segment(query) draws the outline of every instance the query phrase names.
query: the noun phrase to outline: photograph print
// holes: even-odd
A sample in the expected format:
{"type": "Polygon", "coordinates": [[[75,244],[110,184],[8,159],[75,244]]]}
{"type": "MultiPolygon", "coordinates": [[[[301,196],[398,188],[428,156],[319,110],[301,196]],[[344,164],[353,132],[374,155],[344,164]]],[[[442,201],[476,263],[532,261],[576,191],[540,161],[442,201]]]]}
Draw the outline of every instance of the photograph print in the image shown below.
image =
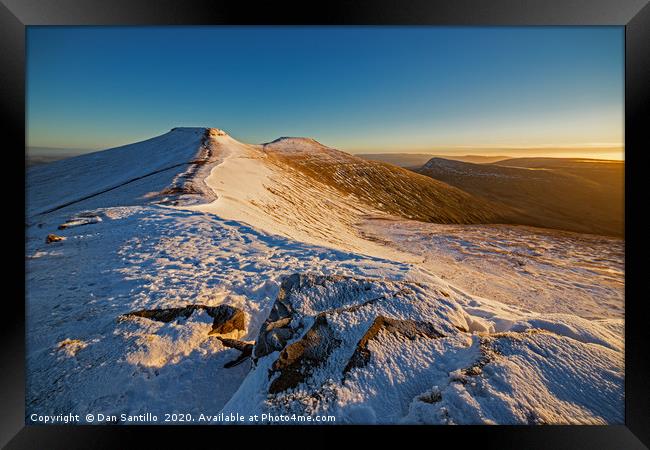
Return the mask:
{"type": "Polygon", "coordinates": [[[28,26],[26,30],[26,325],[26,424],[283,425],[464,425],[625,424],[624,323],[625,319],[624,120],[625,30],[623,26],[557,27],[323,26],[28,26]]]}

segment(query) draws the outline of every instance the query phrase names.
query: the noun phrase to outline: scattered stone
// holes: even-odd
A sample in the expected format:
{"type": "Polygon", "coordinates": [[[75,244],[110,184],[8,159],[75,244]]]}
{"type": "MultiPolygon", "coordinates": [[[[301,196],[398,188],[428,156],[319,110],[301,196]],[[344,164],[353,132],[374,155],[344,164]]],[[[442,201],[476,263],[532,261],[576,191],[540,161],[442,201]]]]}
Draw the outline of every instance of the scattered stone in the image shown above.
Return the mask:
{"type": "Polygon", "coordinates": [[[74,356],[81,350],[85,348],[88,344],[80,340],[76,339],[68,339],[58,342],[56,349],[62,352],[67,356],[74,356]]]}
{"type": "Polygon", "coordinates": [[[483,373],[483,369],[486,365],[494,360],[500,353],[492,346],[493,340],[492,338],[480,338],[479,346],[480,356],[478,360],[468,367],[460,370],[459,376],[454,377],[452,381],[457,381],[464,384],[467,381],[465,377],[473,377],[481,375],[483,373]]]}
{"type": "Polygon", "coordinates": [[[442,401],[442,395],[440,389],[437,387],[435,387],[430,390],[419,395],[416,399],[422,402],[432,404],[442,401]]]}
{"type": "Polygon", "coordinates": [[[45,241],[48,244],[65,240],[67,238],[53,234],[48,234],[45,241]]]}

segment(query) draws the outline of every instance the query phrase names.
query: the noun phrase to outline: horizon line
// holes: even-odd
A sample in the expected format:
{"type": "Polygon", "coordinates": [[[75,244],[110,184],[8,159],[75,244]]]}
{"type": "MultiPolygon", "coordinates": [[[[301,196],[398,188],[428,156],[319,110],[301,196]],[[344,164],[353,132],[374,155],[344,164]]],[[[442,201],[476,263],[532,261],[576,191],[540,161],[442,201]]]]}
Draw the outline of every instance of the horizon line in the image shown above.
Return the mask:
{"type": "MultiPolygon", "coordinates": [[[[624,150],[625,146],[624,143],[581,143],[577,144],[554,144],[522,145],[514,144],[502,145],[480,144],[471,145],[443,144],[428,145],[426,149],[419,147],[401,150],[396,150],[385,148],[370,148],[338,146],[333,146],[325,145],[331,148],[340,149],[348,148],[352,151],[357,152],[369,152],[374,151],[380,153],[410,153],[414,152],[427,153],[432,151],[449,150],[469,150],[473,149],[488,150],[534,150],[538,149],[553,150],[570,150],[581,149],[606,150],[617,149],[624,150]]],[[[66,146],[52,145],[25,145],[25,149],[45,149],[68,150],[99,151],[106,150],[136,143],[141,142],[150,138],[111,146],[91,147],[66,146]]],[[[307,138],[307,136],[290,136],[297,138],[307,138]]],[[[253,143],[253,145],[260,145],[268,142],[262,142],[260,143],[253,143]]]]}

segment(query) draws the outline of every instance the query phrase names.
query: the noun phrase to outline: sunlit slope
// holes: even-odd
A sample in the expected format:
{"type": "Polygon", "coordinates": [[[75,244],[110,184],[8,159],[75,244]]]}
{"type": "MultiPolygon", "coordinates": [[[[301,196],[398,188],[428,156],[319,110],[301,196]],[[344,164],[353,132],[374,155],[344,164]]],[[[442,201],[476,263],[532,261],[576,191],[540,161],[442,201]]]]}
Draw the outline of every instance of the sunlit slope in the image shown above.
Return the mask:
{"type": "Polygon", "coordinates": [[[534,169],[545,169],[581,177],[613,190],[612,194],[622,195],[622,190],[624,183],[624,161],[610,160],[575,158],[512,158],[495,162],[494,165],[534,169]]]}
{"type": "Polygon", "coordinates": [[[542,158],[520,158],[507,160],[492,164],[473,164],[433,157],[429,162],[416,171],[421,174],[450,184],[467,192],[491,201],[507,205],[517,210],[519,214],[515,223],[581,232],[608,235],[624,235],[623,163],[619,162],[592,160],[542,158]]]}
{"type": "Polygon", "coordinates": [[[449,185],[389,164],[364,160],[346,153],[324,146],[310,138],[280,138],[270,143],[258,145],[244,143],[223,132],[209,134],[208,146],[212,156],[210,173],[204,180],[216,197],[214,201],[191,208],[246,223],[262,231],[291,238],[303,242],[382,257],[403,259],[380,243],[369,241],[357,225],[369,216],[387,216],[439,223],[498,223],[512,221],[507,215],[507,208],[499,207],[449,185]]]}
{"type": "Polygon", "coordinates": [[[276,162],[298,171],[317,181],[336,189],[340,194],[358,199],[365,204],[380,211],[405,218],[436,223],[493,223],[511,220],[506,211],[500,211],[487,201],[462,191],[448,184],[419,175],[405,169],[382,162],[365,160],[335,149],[329,148],[311,139],[301,138],[281,138],[263,146],[263,150],[276,162]]]}

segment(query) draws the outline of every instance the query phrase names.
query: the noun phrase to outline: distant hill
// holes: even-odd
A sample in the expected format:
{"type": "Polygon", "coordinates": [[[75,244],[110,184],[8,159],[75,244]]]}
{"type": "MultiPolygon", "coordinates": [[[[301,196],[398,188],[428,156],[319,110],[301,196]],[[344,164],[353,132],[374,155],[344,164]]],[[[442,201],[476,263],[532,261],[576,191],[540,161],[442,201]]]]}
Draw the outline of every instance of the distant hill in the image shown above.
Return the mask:
{"type": "Polygon", "coordinates": [[[409,168],[416,168],[423,165],[433,157],[439,157],[451,160],[478,163],[491,163],[510,158],[509,156],[488,156],[478,155],[448,156],[428,154],[394,153],[380,153],[378,154],[357,154],[356,156],[368,160],[386,162],[400,167],[409,168]]]}
{"type": "Polygon", "coordinates": [[[69,158],[90,152],[89,150],[72,150],[59,148],[43,147],[26,147],[25,161],[27,166],[29,167],[37,165],[45,164],[60,160],[69,158]]]}
{"type": "Polygon", "coordinates": [[[620,161],[597,160],[568,158],[519,158],[509,159],[490,164],[475,164],[439,158],[433,158],[415,172],[447,183],[476,196],[514,208],[521,216],[516,220],[522,224],[589,233],[620,236],[624,235],[624,163],[620,161]]]}

